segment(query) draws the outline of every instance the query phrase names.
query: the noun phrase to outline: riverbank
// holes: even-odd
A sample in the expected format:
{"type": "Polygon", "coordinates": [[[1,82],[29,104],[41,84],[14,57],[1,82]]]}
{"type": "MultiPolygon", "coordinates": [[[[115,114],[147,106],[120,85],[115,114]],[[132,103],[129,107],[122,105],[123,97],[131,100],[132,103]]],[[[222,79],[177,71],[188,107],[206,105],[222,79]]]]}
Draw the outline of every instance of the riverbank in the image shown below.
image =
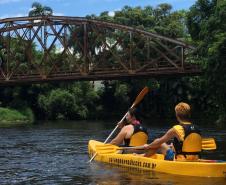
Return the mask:
{"type": "Polygon", "coordinates": [[[19,111],[14,109],[0,107],[0,125],[1,127],[12,126],[27,124],[30,124],[34,122],[34,117],[31,109],[27,108],[23,110],[19,111]]]}

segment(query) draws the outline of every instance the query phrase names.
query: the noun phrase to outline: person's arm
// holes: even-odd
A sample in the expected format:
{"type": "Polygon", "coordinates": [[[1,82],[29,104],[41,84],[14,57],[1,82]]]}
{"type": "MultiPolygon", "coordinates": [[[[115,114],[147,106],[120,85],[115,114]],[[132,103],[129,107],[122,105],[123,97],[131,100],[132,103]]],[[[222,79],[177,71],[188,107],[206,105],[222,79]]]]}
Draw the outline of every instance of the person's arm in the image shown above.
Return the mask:
{"type": "Polygon", "coordinates": [[[176,133],[174,129],[175,128],[171,128],[171,129],[167,131],[167,133],[160,138],[155,139],[153,142],[148,145],[145,145],[145,149],[155,149],[159,148],[162,144],[168,141],[174,137],[176,137],[176,133]]]}
{"type": "Polygon", "coordinates": [[[125,119],[121,122],[116,123],[118,124],[118,128],[122,129],[126,124],[126,120],[125,119]]]}
{"type": "Polygon", "coordinates": [[[110,143],[115,145],[119,145],[122,144],[123,141],[126,135],[126,127],[123,127],[118,135],[113,139],[112,140],[110,143]]]}

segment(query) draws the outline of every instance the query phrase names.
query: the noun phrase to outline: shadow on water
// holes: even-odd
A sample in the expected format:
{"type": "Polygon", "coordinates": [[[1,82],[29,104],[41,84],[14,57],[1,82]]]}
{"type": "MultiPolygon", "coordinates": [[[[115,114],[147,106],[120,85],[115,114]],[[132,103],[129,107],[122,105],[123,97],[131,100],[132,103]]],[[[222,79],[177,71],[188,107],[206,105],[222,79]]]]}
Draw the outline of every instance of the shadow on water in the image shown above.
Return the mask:
{"type": "MultiPolygon", "coordinates": [[[[215,178],[198,178],[181,176],[177,176],[151,172],[134,169],[108,165],[95,162],[88,163],[87,144],[90,139],[104,141],[113,129],[116,123],[110,122],[88,122],[86,121],[72,122],[59,121],[61,122],[47,122],[36,125],[30,126],[6,128],[0,128],[0,138],[1,142],[0,149],[0,185],[35,184],[41,185],[60,184],[66,185],[75,184],[88,184],[93,185],[97,184],[102,185],[108,184],[113,185],[124,184],[133,185],[137,184],[166,185],[177,185],[181,184],[186,185],[221,185],[226,184],[225,179],[215,178]]],[[[219,159],[226,160],[226,138],[225,134],[226,130],[212,127],[206,127],[203,129],[204,135],[217,138],[218,148],[215,152],[203,154],[207,157],[214,159],[219,159]]],[[[158,125],[154,120],[146,123],[151,135],[150,140],[163,134],[170,126],[158,125]]]]}

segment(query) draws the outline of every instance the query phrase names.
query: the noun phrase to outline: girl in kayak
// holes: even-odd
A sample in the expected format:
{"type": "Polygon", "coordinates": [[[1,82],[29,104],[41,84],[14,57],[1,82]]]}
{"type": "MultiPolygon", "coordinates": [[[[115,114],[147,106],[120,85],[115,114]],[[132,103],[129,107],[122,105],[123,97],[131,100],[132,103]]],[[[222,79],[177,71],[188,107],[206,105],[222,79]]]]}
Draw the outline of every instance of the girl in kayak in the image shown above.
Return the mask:
{"type": "Polygon", "coordinates": [[[143,155],[147,157],[152,155],[158,151],[159,151],[165,155],[165,160],[197,160],[201,151],[202,147],[202,140],[199,129],[193,124],[191,123],[190,119],[191,115],[191,111],[190,106],[186,103],[181,102],[175,106],[175,111],[176,117],[179,123],[167,131],[166,134],[159,138],[155,139],[152,143],[144,145],[144,148],[149,151],[143,155]],[[169,140],[173,139],[173,143],[171,145],[167,145],[166,142],[171,141],[169,140]]]}
{"type": "Polygon", "coordinates": [[[146,144],[148,139],[148,133],[146,129],[142,126],[138,118],[137,111],[135,108],[130,108],[127,113],[125,120],[121,123],[118,123],[121,130],[119,133],[110,143],[115,145],[134,146],[140,146],[146,144]]]}

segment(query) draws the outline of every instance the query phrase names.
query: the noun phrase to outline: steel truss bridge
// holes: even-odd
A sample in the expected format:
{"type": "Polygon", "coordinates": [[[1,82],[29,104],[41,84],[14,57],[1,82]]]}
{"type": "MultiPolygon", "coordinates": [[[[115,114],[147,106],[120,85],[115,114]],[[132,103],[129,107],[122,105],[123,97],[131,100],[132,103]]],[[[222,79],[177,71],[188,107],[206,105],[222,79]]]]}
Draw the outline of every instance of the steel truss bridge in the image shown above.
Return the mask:
{"type": "Polygon", "coordinates": [[[131,27],[103,21],[78,17],[52,16],[39,16],[37,17],[23,17],[0,19],[0,84],[28,83],[64,80],[93,80],[118,79],[132,77],[156,77],[164,75],[195,75],[201,72],[200,68],[194,64],[194,60],[192,55],[193,47],[181,41],[131,27]]]}

